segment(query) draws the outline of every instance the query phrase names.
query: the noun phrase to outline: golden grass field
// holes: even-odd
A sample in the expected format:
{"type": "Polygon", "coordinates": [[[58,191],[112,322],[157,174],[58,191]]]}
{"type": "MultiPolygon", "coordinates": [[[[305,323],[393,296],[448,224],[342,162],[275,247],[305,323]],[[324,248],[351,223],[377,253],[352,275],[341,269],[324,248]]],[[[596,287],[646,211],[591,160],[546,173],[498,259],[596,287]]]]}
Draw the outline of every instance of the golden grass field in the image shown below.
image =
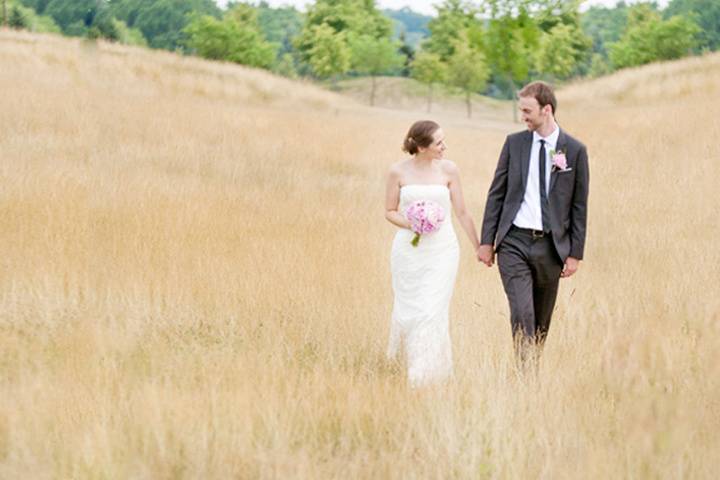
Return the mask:
{"type": "MultiPolygon", "coordinates": [[[[577,275],[564,281],[538,378],[522,379],[514,375],[508,309],[497,271],[478,264],[458,226],[462,258],[450,315],[456,377],[446,386],[417,390],[407,388],[403,367],[384,360],[392,300],[388,255],[395,228],[384,219],[384,178],[388,165],[402,157],[399,147],[407,127],[425,113],[366,108],[352,100],[261,72],[157,52],[1,31],[0,44],[0,479],[338,478],[343,479],[635,479],[716,478],[720,457],[720,200],[720,54],[622,72],[559,90],[560,124],[587,144],[592,172],[586,257],[577,275]]],[[[461,168],[466,199],[478,224],[504,135],[522,127],[499,119],[466,120],[462,109],[438,118],[447,135],[448,154],[461,168]]]]}

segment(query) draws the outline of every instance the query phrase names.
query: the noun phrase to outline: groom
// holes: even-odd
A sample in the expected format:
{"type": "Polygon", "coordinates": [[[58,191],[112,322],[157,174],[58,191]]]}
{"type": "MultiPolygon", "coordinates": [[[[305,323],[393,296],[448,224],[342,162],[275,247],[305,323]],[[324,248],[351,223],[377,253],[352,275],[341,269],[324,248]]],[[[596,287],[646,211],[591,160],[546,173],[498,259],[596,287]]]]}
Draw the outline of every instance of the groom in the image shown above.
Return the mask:
{"type": "Polygon", "coordinates": [[[560,278],[568,278],[576,272],[583,257],[586,229],[589,176],[587,151],[584,145],[559,128],[555,120],[557,104],[552,87],[544,82],[534,82],[527,85],[518,93],[519,109],[528,130],[509,135],[502,149],[495,175],[489,190],[482,227],[481,245],[478,249],[478,259],[488,266],[492,266],[496,252],[501,279],[510,305],[512,330],[517,354],[522,362],[528,359],[529,346],[537,346],[541,350],[549,329],[560,278]]]}

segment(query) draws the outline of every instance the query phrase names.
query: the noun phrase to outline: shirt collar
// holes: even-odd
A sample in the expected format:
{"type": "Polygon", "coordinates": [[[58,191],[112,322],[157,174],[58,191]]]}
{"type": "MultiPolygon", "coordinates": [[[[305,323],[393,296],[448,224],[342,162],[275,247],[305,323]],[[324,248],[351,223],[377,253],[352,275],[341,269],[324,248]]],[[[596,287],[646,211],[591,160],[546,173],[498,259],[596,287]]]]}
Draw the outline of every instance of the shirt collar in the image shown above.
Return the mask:
{"type": "Polygon", "coordinates": [[[536,131],[533,131],[533,143],[539,142],[541,140],[545,140],[546,144],[551,148],[555,148],[558,138],[559,138],[560,128],[556,127],[555,129],[549,136],[545,137],[540,136],[536,131]]]}

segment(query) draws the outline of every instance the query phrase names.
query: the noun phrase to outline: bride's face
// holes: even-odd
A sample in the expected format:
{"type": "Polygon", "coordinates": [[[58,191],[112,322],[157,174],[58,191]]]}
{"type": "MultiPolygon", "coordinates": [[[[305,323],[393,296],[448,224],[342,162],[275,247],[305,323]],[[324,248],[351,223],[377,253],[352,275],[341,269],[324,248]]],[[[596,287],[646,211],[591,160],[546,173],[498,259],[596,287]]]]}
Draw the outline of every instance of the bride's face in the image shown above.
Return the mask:
{"type": "Polygon", "coordinates": [[[433,135],[433,141],[428,147],[419,149],[421,154],[432,159],[442,159],[445,151],[447,147],[444,142],[444,134],[442,129],[437,129],[433,135]]]}

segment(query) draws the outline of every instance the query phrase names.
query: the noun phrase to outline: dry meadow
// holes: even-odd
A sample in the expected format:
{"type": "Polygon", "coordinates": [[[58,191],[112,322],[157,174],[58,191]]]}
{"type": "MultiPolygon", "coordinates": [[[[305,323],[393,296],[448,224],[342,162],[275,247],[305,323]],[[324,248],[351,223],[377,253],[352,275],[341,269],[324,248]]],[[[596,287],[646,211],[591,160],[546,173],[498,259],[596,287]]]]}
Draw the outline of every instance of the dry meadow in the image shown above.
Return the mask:
{"type": "MultiPolygon", "coordinates": [[[[577,275],[563,281],[543,361],[536,379],[514,375],[508,310],[497,271],[478,264],[459,228],[462,259],[450,313],[456,375],[446,386],[409,390],[402,367],[384,360],[392,298],[388,257],[394,229],[383,217],[386,167],[402,156],[399,146],[408,125],[424,113],[366,108],[353,100],[265,73],[163,53],[2,31],[0,35],[0,479],[103,478],[514,479],[715,478],[720,460],[720,197],[720,54],[617,73],[610,77],[568,86],[559,92],[561,125],[586,143],[590,155],[591,185],[586,257],[577,275]]],[[[466,121],[460,112],[437,117],[447,133],[448,156],[460,166],[466,199],[478,223],[504,135],[521,128],[496,114],[466,121]]]]}

